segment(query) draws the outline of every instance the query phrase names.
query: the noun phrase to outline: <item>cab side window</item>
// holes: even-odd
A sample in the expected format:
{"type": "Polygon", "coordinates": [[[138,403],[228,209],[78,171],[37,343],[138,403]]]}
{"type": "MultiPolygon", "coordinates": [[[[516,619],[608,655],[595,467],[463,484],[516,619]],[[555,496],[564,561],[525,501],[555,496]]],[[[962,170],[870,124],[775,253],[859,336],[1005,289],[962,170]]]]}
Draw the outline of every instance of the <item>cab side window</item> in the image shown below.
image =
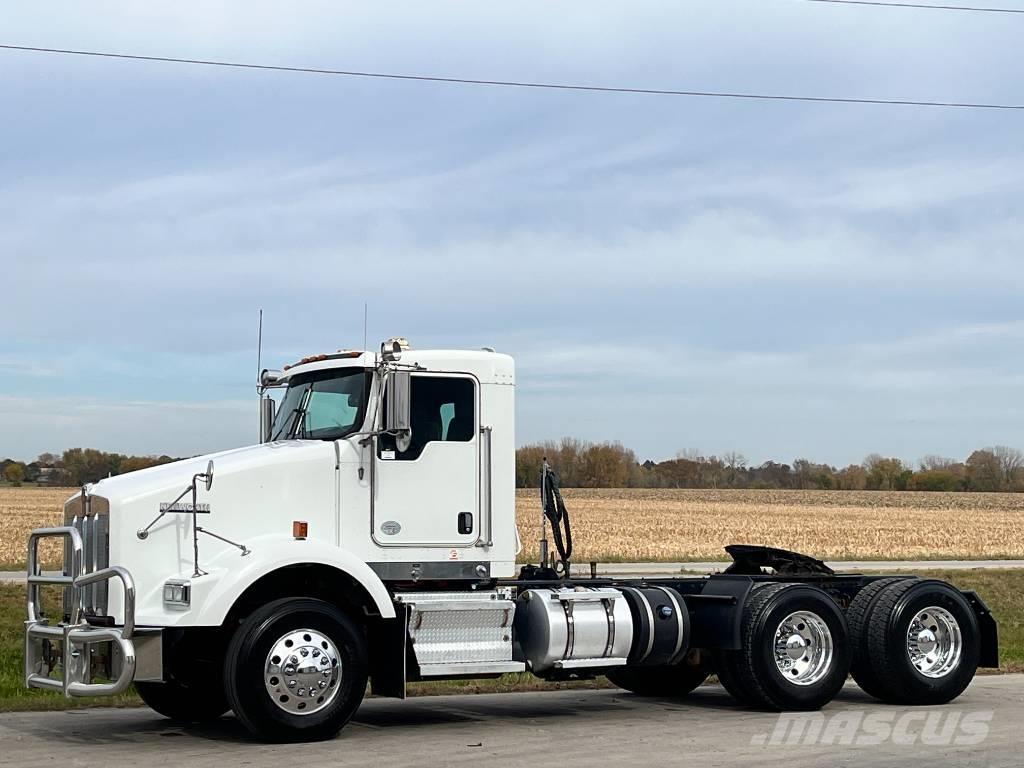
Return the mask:
{"type": "MultiPolygon", "coordinates": [[[[425,376],[413,375],[411,379],[410,405],[412,434],[409,448],[402,452],[396,450],[394,437],[388,435],[382,436],[379,443],[381,453],[392,452],[395,460],[416,460],[429,442],[467,442],[473,439],[476,426],[476,397],[474,380],[468,378],[425,376]]],[[[386,420],[386,397],[383,414],[386,420]]]]}

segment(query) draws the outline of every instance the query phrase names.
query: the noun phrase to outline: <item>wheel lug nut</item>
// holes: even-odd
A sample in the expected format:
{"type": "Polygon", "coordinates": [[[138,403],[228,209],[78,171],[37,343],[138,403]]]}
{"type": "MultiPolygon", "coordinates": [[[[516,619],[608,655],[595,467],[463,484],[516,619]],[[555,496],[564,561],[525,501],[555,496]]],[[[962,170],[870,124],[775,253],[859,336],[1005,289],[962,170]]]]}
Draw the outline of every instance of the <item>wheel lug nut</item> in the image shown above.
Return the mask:
{"type": "Polygon", "coordinates": [[[291,688],[295,688],[297,682],[293,679],[287,682],[288,687],[291,688]]]}
{"type": "Polygon", "coordinates": [[[318,684],[321,689],[326,688],[327,684],[325,680],[320,680],[318,684]]]}
{"type": "Polygon", "coordinates": [[[300,654],[302,657],[306,657],[309,655],[309,651],[305,648],[301,648],[303,649],[300,649],[300,654]]]}
{"type": "Polygon", "coordinates": [[[319,656],[320,655],[320,651],[318,649],[314,649],[312,652],[312,656],[315,658],[319,656]]]}
{"type": "Polygon", "coordinates": [[[326,656],[324,656],[320,658],[320,662],[318,662],[322,665],[326,665],[328,662],[328,660],[326,656]]]}

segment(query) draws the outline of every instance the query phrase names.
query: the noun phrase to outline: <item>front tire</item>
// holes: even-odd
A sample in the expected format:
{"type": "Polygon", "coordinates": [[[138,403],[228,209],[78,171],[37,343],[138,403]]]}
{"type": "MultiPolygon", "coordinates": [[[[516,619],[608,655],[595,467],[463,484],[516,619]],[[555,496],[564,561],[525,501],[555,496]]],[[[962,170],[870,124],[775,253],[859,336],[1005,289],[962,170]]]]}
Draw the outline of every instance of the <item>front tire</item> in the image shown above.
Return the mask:
{"type": "Polygon", "coordinates": [[[239,627],[229,645],[224,673],[224,686],[231,706],[238,718],[253,735],[264,741],[315,741],[331,738],[347,723],[362,701],[367,683],[367,651],[364,633],[336,606],[318,599],[285,598],[267,604],[248,617],[239,627]]]}
{"type": "Polygon", "coordinates": [[[230,708],[219,681],[215,679],[212,686],[190,685],[176,681],[170,680],[162,683],[154,682],[135,682],[135,689],[145,704],[158,713],[172,720],[184,723],[203,723],[215,720],[224,715],[230,708]]]}
{"type": "Polygon", "coordinates": [[[836,695],[842,687],[849,670],[851,653],[845,617],[837,604],[820,589],[798,584],[766,584],[756,588],[750,595],[743,610],[741,629],[742,647],[738,650],[719,651],[716,660],[716,670],[723,685],[733,698],[744,705],[778,711],[805,711],[819,709],[836,695]]]}

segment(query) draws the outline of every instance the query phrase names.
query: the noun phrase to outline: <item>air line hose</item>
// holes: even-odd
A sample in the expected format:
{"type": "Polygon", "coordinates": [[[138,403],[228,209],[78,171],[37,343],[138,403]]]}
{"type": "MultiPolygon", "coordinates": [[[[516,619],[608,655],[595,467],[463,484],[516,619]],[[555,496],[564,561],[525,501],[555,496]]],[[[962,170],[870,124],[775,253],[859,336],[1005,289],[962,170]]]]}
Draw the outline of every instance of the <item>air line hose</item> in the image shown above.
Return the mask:
{"type": "Polygon", "coordinates": [[[568,575],[573,548],[572,537],[569,514],[563,500],[557,475],[551,468],[545,467],[541,488],[543,512],[551,525],[554,543],[557,551],[563,575],[568,575]]]}

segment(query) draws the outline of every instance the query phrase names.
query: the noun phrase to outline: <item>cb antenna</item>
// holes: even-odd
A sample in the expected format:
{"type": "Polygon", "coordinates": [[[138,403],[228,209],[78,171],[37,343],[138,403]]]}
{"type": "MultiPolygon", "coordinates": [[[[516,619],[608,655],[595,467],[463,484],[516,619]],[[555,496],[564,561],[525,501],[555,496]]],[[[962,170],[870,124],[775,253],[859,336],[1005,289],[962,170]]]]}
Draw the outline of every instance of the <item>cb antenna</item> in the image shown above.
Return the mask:
{"type": "Polygon", "coordinates": [[[364,330],[363,351],[367,351],[367,330],[368,308],[368,304],[364,301],[364,330]]]}

